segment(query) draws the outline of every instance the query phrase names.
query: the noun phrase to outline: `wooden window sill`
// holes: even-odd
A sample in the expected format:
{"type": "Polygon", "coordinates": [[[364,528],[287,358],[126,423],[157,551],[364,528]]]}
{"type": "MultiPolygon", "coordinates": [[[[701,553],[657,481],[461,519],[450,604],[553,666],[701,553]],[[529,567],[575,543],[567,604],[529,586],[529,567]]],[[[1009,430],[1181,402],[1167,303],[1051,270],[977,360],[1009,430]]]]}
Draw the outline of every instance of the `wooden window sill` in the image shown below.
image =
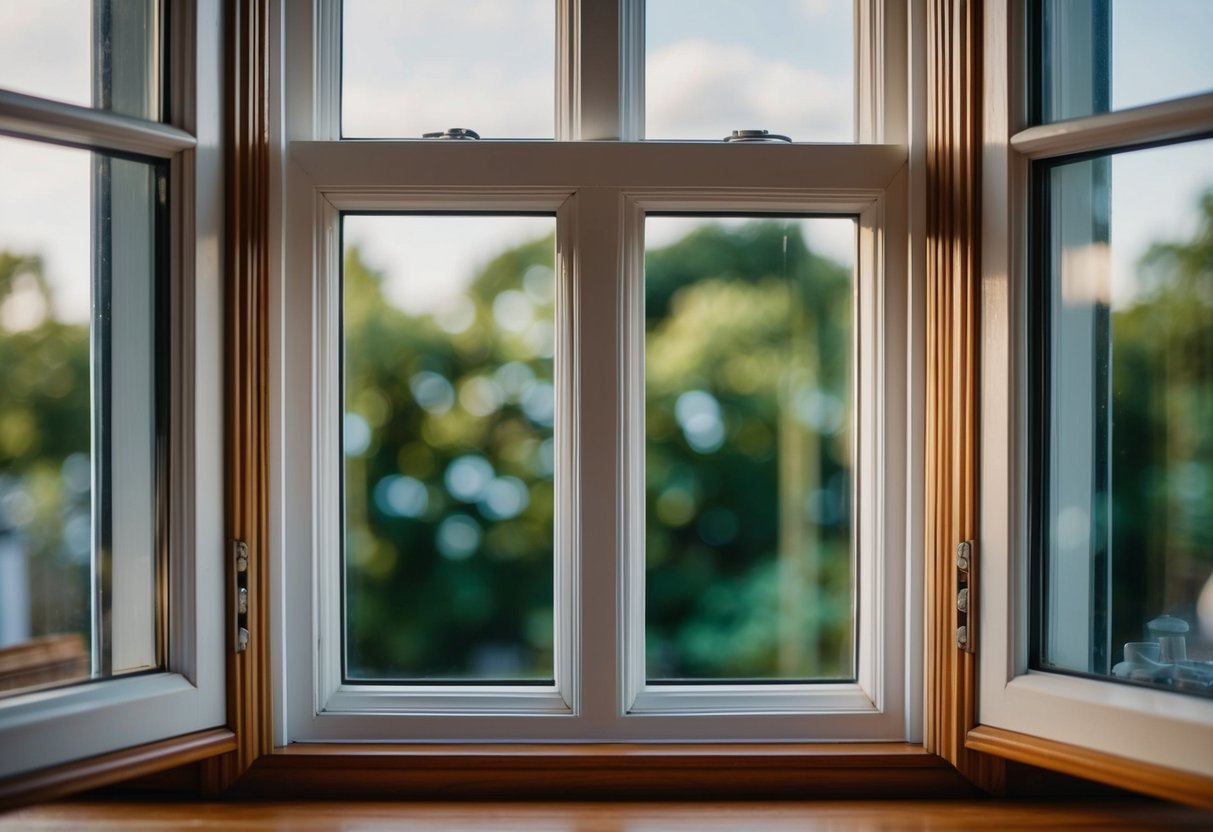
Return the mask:
{"type": "Polygon", "coordinates": [[[945,797],[974,794],[976,790],[944,760],[916,745],[900,743],[828,744],[506,744],[498,745],[297,743],[259,758],[234,786],[233,794],[268,799],[301,797],[363,799],[379,797],[411,798],[616,799],[874,797],[945,797]]]}

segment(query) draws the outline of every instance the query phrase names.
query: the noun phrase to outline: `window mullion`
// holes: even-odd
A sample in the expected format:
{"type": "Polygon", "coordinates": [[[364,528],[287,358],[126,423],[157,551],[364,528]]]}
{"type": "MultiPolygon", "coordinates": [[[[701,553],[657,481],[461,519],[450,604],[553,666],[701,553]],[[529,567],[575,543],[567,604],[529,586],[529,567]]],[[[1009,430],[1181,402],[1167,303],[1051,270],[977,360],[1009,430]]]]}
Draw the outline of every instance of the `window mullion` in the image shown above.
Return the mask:
{"type": "Polygon", "coordinates": [[[608,727],[622,712],[620,676],[619,605],[621,548],[619,463],[623,429],[619,399],[624,368],[620,359],[619,334],[628,322],[621,320],[621,289],[620,194],[616,189],[586,188],[577,193],[570,274],[563,275],[571,298],[573,377],[573,431],[560,442],[571,463],[561,469],[575,472],[572,484],[575,491],[574,539],[577,610],[575,629],[577,662],[574,669],[580,700],[573,705],[592,729],[608,727]]]}
{"type": "Polygon", "coordinates": [[[643,113],[643,103],[637,94],[643,83],[643,0],[619,0],[615,3],[580,0],[563,0],[558,7],[558,69],[557,110],[558,140],[614,140],[639,138],[643,127],[635,123],[636,107],[643,113]]]}

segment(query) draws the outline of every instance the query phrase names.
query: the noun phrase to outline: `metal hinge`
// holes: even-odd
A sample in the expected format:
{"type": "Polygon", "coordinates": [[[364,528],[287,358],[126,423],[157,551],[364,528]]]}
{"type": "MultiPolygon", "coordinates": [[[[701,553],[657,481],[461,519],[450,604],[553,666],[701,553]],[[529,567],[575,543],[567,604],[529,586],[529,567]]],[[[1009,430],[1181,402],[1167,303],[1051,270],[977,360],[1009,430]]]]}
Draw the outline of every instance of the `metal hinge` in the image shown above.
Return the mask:
{"type": "Polygon", "coordinates": [[[233,576],[233,627],[234,641],[233,646],[236,653],[244,652],[248,646],[250,635],[248,620],[249,606],[248,580],[249,570],[249,548],[243,540],[233,540],[232,547],[233,567],[231,571],[233,576]]]}
{"type": "Polygon", "coordinates": [[[955,559],[957,592],[956,603],[957,616],[956,645],[958,649],[971,653],[975,653],[977,622],[975,611],[975,602],[977,597],[975,559],[975,548],[972,541],[963,541],[957,546],[955,559]]]}

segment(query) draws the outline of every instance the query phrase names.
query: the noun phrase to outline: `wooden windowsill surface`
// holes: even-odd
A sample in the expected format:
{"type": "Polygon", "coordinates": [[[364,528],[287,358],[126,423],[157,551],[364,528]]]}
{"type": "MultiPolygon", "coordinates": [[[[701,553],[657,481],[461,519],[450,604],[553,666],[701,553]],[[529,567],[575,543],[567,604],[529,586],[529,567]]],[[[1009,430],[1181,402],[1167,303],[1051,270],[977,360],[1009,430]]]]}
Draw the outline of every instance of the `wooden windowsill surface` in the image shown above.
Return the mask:
{"type": "Polygon", "coordinates": [[[258,832],[359,829],[365,832],[421,828],[433,832],[460,830],[556,830],[572,832],[639,832],[643,830],[694,830],[698,832],[811,832],[815,830],[1075,830],[1202,830],[1213,828],[1213,815],[1177,805],[1139,799],[1118,799],[1096,801],[936,800],[777,802],[729,802],[559,803],[256,802],[89,800],[48,804],[0,815],[0,831],[77,829],[113,832],[191,829],[258,832]]]}

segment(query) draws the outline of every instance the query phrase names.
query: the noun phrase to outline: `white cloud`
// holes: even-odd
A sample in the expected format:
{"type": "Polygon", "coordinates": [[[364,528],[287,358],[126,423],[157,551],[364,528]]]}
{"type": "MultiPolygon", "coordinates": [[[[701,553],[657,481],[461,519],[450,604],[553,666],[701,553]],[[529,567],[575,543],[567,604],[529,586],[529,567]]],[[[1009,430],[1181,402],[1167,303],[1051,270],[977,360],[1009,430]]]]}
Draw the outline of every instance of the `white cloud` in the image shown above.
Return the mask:
{"type": "Polygon", "coordinates": [[[88,106],[91,102],[91,27],[92,13],[90,0],[0,0],[0,87],[88,106]]]}
{"type": "Polygon", "coordinates": [[[0,250],[25,255],[37,255],[42,258],[44,274],[51,287],[53,309],[56,317],[71,321],[87,321],[90,315],[91,233],[90,192],[91,154],[86,151],[0,137],[0,250]]]}
{"type": "Polygon", "coordinates": [[[836,78],[780,60],[765,60],[749,48],[700,40],[682,40],[651,55],[646,70],[646,133],[650,138],[719,139],[736,129],[765,129],[790,136],[797,141],[851,141],[853,136],[853,93],[850,78],[836,78]]]}
{"type": "MultiPolygon", "coordinates": [[[[809,19],[815,19],[827,16],[833,11],[832,5],[831,0],[802,0],[799,7],[802,15],[809,19]]],[[[833,6],[837,7],[836,1],[833,6]]]]}

